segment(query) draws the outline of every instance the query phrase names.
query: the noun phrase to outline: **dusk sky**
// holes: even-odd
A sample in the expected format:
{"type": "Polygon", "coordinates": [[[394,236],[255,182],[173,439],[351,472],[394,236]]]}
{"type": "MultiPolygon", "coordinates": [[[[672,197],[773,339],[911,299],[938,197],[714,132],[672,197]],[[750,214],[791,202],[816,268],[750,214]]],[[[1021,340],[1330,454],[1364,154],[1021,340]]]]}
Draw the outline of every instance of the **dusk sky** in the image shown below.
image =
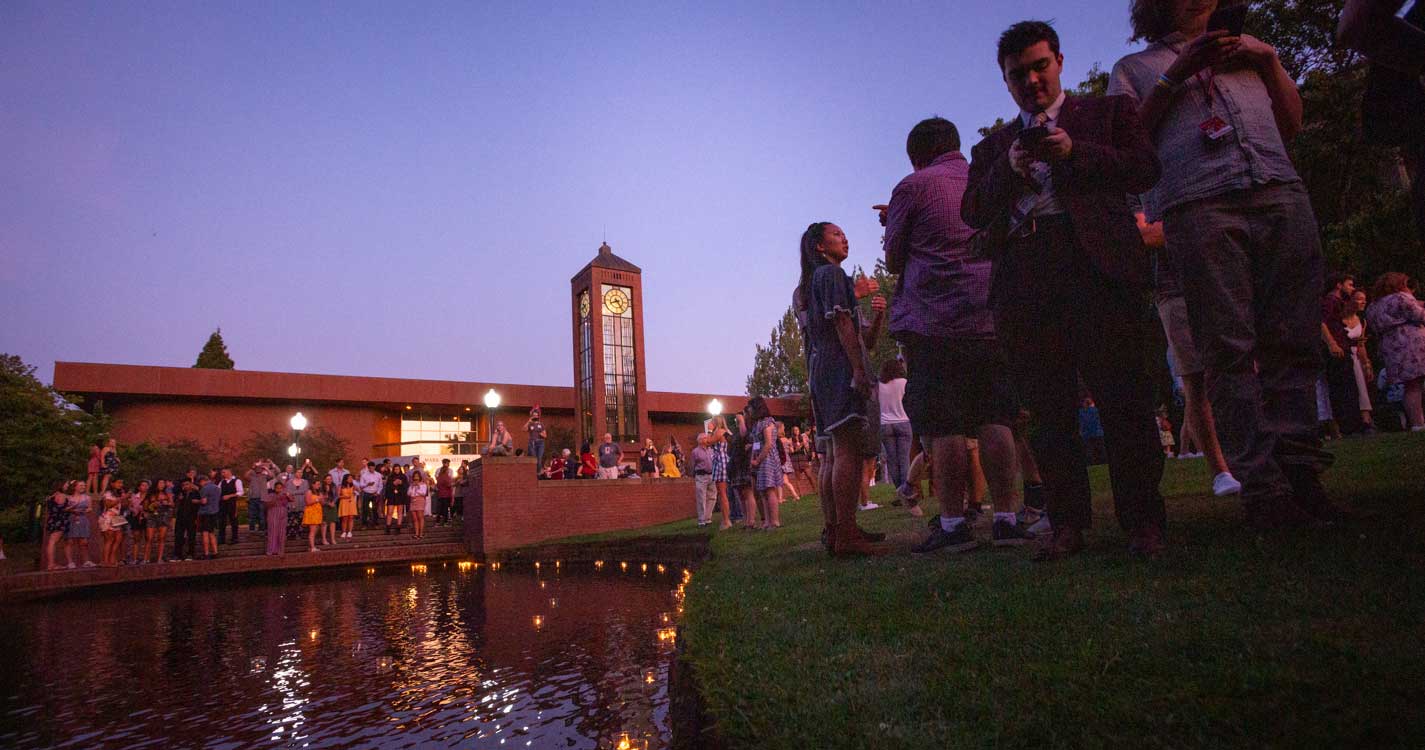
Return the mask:
{"type": "Polygon", "coordinates": [[[643,267],[648,385],[653,390],[742,393],[754,352],[787,306],[797,276],[797,239],[810,221],[835,220],[851,238],[851,263],[870,267],[879,255],[880,228],[871,209],[909,169],[903,141],[914,122],[938,113],[959,125],[967,155],[978,127],[1015,111],[994,62],[995,37],[1012,21],[1053,18],[1064,43],[1066,85],[1076,84],[1095,60],[1106,68],[1128,50],[1127,2],[637,3],[71,2],[0,2],[0,351],[19,354],[49,382],[55,360],[188,366],[217,325],[239,369],[566,385],[572,382],[568,282],[606,239],[616,253],[643,267]]]}

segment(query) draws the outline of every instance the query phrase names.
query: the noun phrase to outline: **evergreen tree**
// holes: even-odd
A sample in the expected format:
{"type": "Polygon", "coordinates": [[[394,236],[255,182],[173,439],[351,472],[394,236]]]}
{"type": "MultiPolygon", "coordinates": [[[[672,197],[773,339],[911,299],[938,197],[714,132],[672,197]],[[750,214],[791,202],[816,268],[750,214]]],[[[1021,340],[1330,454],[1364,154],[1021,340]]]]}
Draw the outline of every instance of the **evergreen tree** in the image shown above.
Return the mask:
{"type": "Polygon", "coordinates": [[[757,345],[754,357],[754,367],[746,382],[747,395],[752,396],[774,397],[792,393],[804,393],[808,392],[805,350],[800,329],[797,325],[793,309],[789,306],[772,332],[767,346],[757,345]]]}
{"type": "Polygon", "coordinates": [[[222,337],[220,327],[208,338],[193,367],[197,368],[234,370],[234,362],[229,355],[222,337]]]}

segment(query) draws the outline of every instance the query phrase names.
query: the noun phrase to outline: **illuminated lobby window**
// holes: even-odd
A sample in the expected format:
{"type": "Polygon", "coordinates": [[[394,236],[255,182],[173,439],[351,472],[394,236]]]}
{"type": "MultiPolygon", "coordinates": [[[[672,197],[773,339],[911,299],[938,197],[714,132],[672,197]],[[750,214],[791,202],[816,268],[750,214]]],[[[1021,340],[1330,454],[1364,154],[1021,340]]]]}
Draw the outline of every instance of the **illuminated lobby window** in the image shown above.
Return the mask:
{"type": "Polygon", "coordinates": [[[478,436],[472,433],[472,422],[467,418],[418,414],[414,415],[404,414],[401,423],[401,442],[400,451],[401,455],[468,454],[477,452],[478,436]]]}

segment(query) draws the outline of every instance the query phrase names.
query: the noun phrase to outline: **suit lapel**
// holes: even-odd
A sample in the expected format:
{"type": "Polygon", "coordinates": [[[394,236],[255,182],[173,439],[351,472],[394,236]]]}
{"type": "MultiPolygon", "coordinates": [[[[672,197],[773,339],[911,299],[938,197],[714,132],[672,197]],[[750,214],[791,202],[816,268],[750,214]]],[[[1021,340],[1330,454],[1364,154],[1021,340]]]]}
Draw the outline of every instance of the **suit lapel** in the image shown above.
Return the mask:
{"type": "Polygon", "coordinates": [[[1075,117],[1078,104],[1076,97],[1066,94],[1064,103],[1061,107],[1056,124],[1060,129],[1071,131],[1077,123],[1075,117]]]}

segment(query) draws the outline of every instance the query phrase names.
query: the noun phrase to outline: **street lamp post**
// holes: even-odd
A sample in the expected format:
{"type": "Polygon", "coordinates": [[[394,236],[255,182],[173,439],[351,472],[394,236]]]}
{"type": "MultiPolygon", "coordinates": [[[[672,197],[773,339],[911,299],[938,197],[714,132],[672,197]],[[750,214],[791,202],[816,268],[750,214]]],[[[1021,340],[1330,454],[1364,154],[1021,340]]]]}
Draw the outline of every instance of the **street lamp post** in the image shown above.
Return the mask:
{"type": "Polygon", "coordinates": [[[301,452],[300,444],[301,434],[304,429],[308,426],[308,420],[299,410],[290,418],[289,423],[292,430],[292,441],[288,448],[288,454],[294,461],[301,452]]]}
{"type": "Polygon", "coordinates": [[[501,402],[501,396],[492,388],[487,391],[483,398],[484,403],[487,408],[488,418],[489,434],[492,440],[494,439],[495,421],[495,413],[501,402]]]}

